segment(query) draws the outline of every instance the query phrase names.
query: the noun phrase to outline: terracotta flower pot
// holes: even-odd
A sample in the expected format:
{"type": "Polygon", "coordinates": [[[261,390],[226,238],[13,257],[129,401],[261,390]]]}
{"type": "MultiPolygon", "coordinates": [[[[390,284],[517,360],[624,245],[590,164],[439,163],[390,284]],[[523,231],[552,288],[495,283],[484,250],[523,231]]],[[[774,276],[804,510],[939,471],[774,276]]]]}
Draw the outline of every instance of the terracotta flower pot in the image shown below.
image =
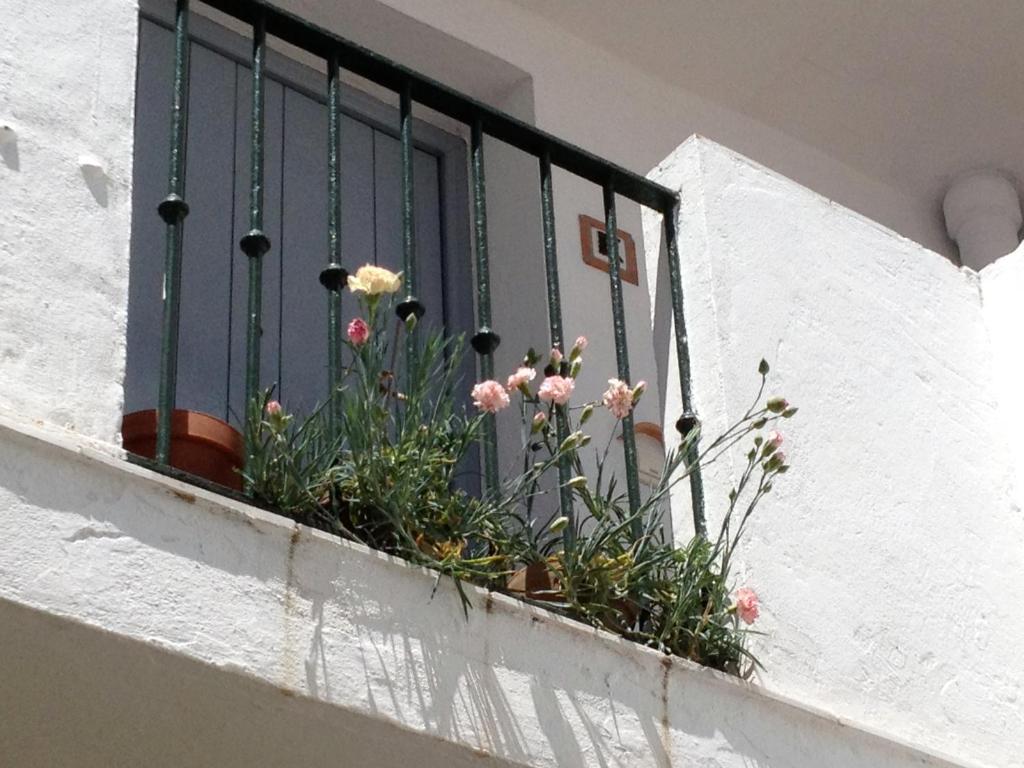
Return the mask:
{"type": "MultiPolygon", "coordinates": [[[[235,490],[241,490],[241,477],[236,470],[244,465],[244,441],[242,435],[226,422],[206,414],[187,410],[175,410],[172,414],[170,465],[176,468],[235,490]]],[[[122,423],[123,447],[131,453],[154,459],[156,450],[157,410],[145,410],[124,415],[122,423]]]]}
{"type": "Polygon", "coordinates": [[[561,592],[561,585],[558,579],[543,562],[535,562],[514,572],[509,578],[506,587],[509,592],[517,595],[521,595],[533,600],[556,602],[562,602],[564,598],[561,592]]]}

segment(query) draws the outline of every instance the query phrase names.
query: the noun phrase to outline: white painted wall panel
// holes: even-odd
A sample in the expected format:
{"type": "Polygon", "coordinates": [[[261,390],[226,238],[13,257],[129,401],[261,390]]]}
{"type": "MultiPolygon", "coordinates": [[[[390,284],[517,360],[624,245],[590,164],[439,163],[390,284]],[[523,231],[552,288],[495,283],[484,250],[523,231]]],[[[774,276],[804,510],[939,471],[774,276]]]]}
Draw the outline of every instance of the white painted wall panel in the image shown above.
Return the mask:
{"type": "MultiPolygon", "coordinates": [[[[771,391],[786,394],[801,410],[784,428],[792,467],[752,522],[737,577],[760,592],[764,607],[757,649],[767,668],[762,682],[771,689],[830,707],[924,743],[1000,766],[1022,766],[1018,745],[1024,738],[1020,693],[1024,685],[1024,667],[1015,661],[1024,624],[1015,595],[1024,592],[1024,519],[1012,496],[1013,461],[1000,422],[990,340],[977,275],[708,140],[687,140],[652,175],[681,192],[684,204],[679,230],[696,403],[709,432],[716,433],[745,409],[757,386],[756,366],[762,355],[772,363],[771,391]]],[[[706,475],[709,520],[716,525],[737,468],[722,462],[706,475]]],[[[678,386],[669,375],[666,421],[679,409],[678,386]]],[[[680,498],[676,507],[677,529],[685,526],[690,514],[680,498]]],[[[668,337],[662,336],[658,354],[667,356],[668,337]]],[[[664,300],[657,313],[670,312],[664,300]]]]}
{"type": "Polygon", "coordinates": [[[45,419],[106,441],[118,441],[124,363],[132,166],[132,136],[137,18],[135,4],[126,0],[98,0],[94,2],[39,3],[32,0],[1,0],[0,5],[0,122],[14,127],[16,138],[0,155],[0,382],[0,407],[28,418],[45,419]],[[107,176],[90,186],[81,172],[78,158],[90,154],[101,162],[107,176]]]}

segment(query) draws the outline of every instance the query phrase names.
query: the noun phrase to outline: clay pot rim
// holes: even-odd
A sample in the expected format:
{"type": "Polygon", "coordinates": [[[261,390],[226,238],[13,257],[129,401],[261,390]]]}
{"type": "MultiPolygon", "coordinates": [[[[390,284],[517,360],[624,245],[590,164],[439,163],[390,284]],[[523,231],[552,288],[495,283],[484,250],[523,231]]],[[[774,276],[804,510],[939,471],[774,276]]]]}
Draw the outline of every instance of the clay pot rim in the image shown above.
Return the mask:
{"type": "MultiPolygon", "coordinates": [[[[171,427],[172,437],[186,436],[195,441],[226,449],[240,456],[244,454],[244,438],[236,428],[219,418],[202,412],[186,409],[175,409],[172,413],[172,422],[171,427]]],[[[157,409],[146,409],[125,414],[122,418],[121,432],[124,442],[157,434],[157,409]]]]}

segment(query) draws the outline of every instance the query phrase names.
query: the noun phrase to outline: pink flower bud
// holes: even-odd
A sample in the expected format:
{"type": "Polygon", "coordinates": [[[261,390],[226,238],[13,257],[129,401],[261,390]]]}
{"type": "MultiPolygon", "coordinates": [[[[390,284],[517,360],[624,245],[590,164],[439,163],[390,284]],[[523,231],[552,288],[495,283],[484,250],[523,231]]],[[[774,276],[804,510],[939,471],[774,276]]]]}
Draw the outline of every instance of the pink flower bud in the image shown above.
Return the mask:
{"type": "Polygon", "coordinates": [[[741,619],[747,624],[752,624],[759,616],[759,599],[756,593],[752,589],[746,588],[741,588],[736,591],[734,609],[741,619]]]}
{"type": "Polygon", "coordinates": [[[370,333],[369,327],[362,319],[357,317],[350,322],[347,329],[348,340],[354,345],[360,346],[366,343],[369,337],[370,333]]]}
{"type": "Polygon", "coordinates": [[[535,378],[536,372],[534,368],[524,366],[519,368],[516,372],[509,376],[507,382],[506,387],[508,391],[523,387],[535,378]]]}
{"type": "Polygon", "coordinates": [[[781,433],[773,430],[766,435],[766,446],[770,446],[774,449],[780,448],[784,441],[781,433]]]}
{"type": "Polygon", "coordinates": [[[550,355],[551,363],[557,367],[562,362],[563,356],[562,352],[556,347],[551,349],[550,355]]]}
{"type": "Polygon", "coordinates": [[[535,434],[543,429],[547,422],[547,418],[544,412],[537,412],[532,420],[532,425],[531,432],[535,434]]]}
{"type": "Polygon", "coordinates": [[[586,337],[581,335],[575,340],[574,348],[581,352],[585,350],[588,345],[588,341],[586,337]]]}
{"type": "Polygon", "coordinates": [[[265,409],[268,416],[274,416],[279,415],[282,411],[282,407],[280,403],[275,400],[270,400],[266,405],[265,409]]]}

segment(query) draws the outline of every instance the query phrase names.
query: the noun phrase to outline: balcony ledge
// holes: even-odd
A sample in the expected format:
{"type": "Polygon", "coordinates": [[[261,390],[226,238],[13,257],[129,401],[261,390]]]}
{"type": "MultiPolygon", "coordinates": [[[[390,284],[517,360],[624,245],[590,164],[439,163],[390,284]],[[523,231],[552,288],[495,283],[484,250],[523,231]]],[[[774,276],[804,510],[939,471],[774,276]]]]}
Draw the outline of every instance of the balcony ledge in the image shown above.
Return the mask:
{"type": "Polygon", "coordinates": [[[0,743],[13,746],[14,765],[66,764],[66,749],[76,765],[185,764],[254,765],[336,765],[342,751],[353,764],[588,766],[592,765],[969,766],[673,656],[668,657],[497,593],[467,588],[473,607],[466,620],[453,585],[418,567],[127,463],[115,449],[40,425],[0,416],[0,642],[6,694],[0,708],[0,743]]]}

